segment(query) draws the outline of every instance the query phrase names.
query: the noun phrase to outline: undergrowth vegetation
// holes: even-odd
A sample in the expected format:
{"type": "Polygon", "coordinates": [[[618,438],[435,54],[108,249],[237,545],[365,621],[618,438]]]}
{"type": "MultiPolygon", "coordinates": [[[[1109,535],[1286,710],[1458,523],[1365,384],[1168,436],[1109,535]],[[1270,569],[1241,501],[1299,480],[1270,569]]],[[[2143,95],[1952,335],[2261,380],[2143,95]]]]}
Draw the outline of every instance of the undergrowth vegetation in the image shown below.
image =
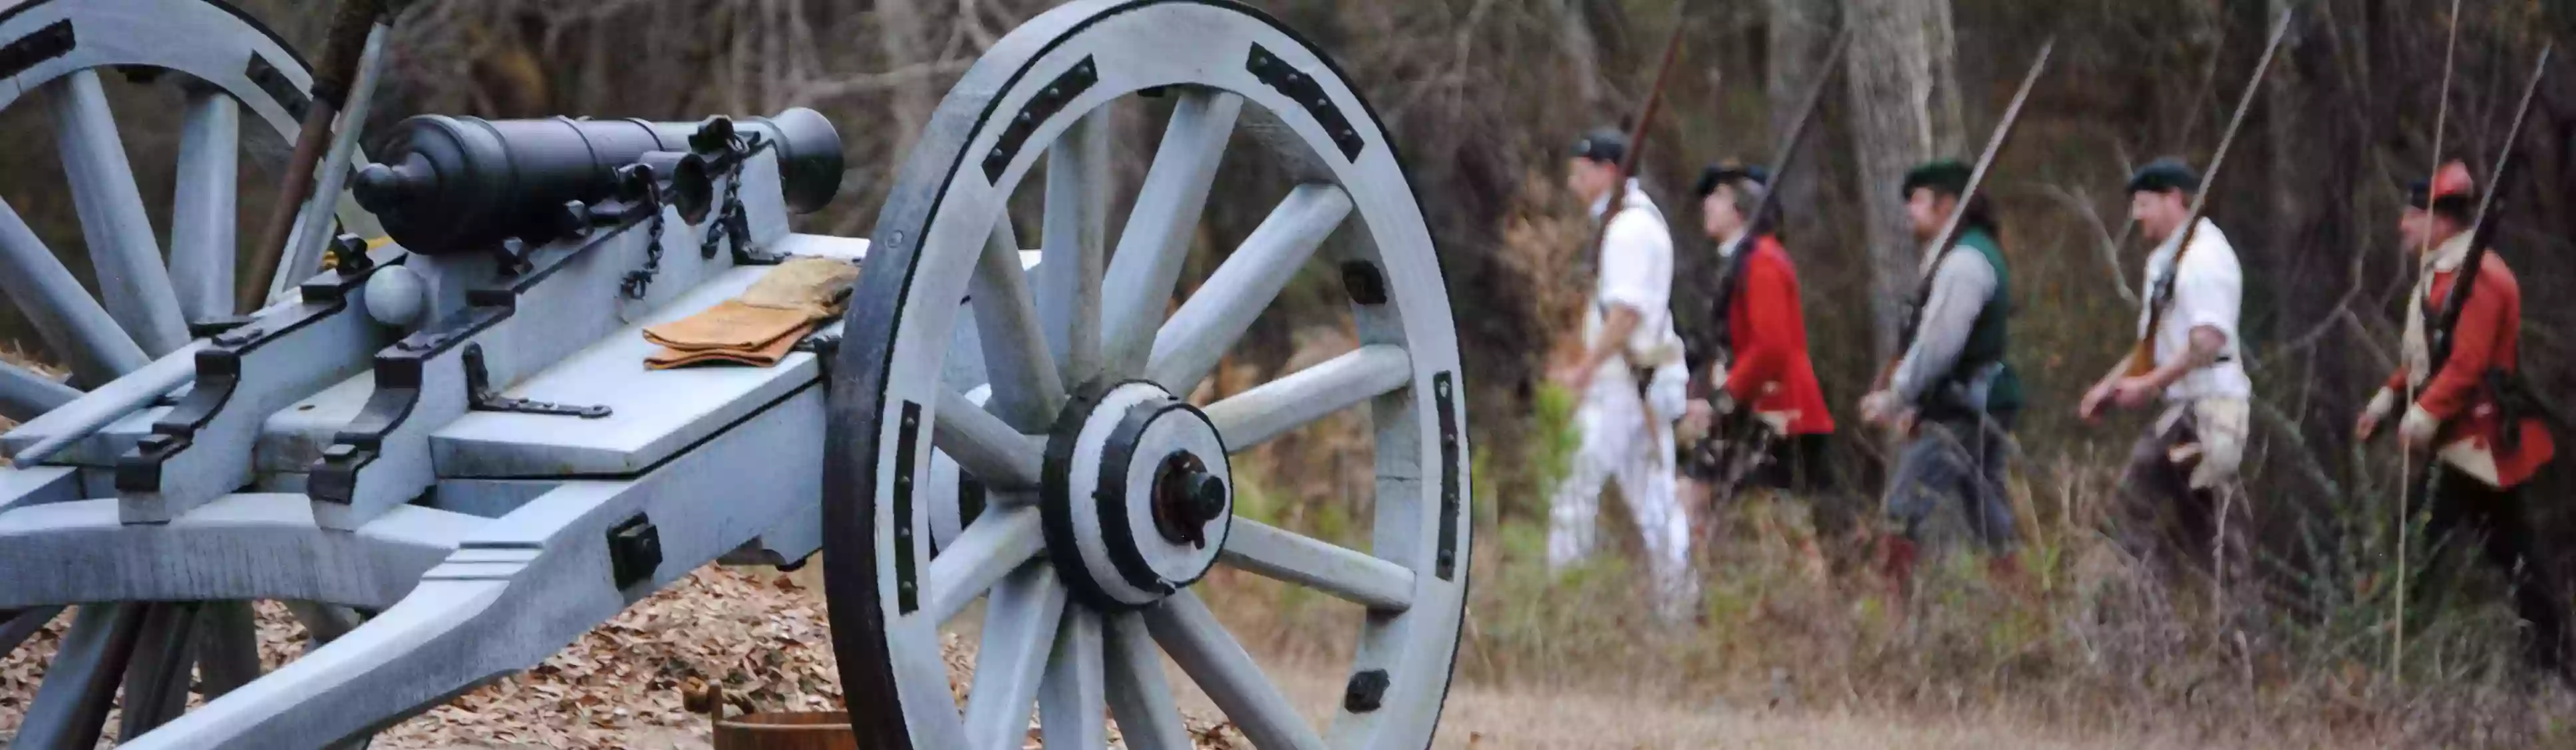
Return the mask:
{"type": "MultiPolygon", "coordinates": [[[[1545,488],[1563,473],[1573,444],[1566,393],[1542,388],[1520,445],[1482,450],[1476,457],[1477,542],[1468,632],[1457,666],[1460,680],[1551,689],[1624,691],[1721,711],[1872,710],[1978,716],[2001,712],[2078,734],[2150,728],[2216,746],[2566,747],[2576,742],[2576,694],[2522,666],[2502,577],[2473,564],[2433,567],[2417,524],[2407,560],[2419,580],[2406,614],[2403,654],[2391,668],[2395,528],[2392,497],[2356,497],[2347,512],[2301,522],[2320,539],[2272,540],[2258,558],[2256,580],[2218,592],[2206,577],[2162,574],[2128,557],[2104,532],[2117,477],[2096,455],[2023,456],[2010,488],[2022,516],[2024,584],[1993,581],[1949,518],[1910,600],[1900,599],[1868,563],[1876,501],[1856,491],[1810,498],[1756,491],[1714,513],[1698,553],[1704,593],[1697,627],[1667,630],[1650,617],[1635,533],[1614,501],[1603,506],[1604,550],[1580,567],[1552,576],[1545,568],[1545,488]],[[1850,534],[1819,535],[1819,513],[1859,513],[1850,534]]],[[[1324,473],[1281,469],[1307,459],[1284,449],[1242,457],[1243,513],[1346,544],[1365,546],[1367,496],[1312,487],[1324,473]]],[[[1224,610],[1275,653],[1337,657],[1358,610],[1298,588],[1245,578],[1225,586],[1224,610]]],[[[1343,441],[1308,439],[1363,451],[1367,441],[1351,428],[1343,441]]]]}

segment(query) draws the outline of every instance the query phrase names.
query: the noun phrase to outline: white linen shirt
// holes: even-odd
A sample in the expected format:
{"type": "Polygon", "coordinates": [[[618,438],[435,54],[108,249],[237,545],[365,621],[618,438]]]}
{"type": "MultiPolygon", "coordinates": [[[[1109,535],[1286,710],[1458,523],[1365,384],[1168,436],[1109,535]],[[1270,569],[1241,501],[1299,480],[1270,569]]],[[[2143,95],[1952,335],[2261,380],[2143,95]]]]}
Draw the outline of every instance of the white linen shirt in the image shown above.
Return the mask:
{"type": "MultiPolygon", "coordinates": [[[[2223,232],[2211,221],[2203,217],[2192,235],[2191,251],[2184,255],[2168,309],[2152,343],[2156,363],[2171,362],[2188,354],[2192,329],[2213,327],[2227,339],[2220,353],[2222,361],[2189,372],[2166,389],[2165,399],[2174,403],[2209,398],[2249,399],[2252,395],[2251,381],[2242,364],[2239,324],[2243,279],[2238,257],[2223,232]]],[[[2179,236],[2160,245],[2149,257],[2138,327],[2140,337],[2145,336],[2156,289],[2172,273],[2179,236]]]]}
{"type": "MultiPolygon", "coordinates": [[[[1608,220],[1602,245],[1594,304],[1587,307],[1583,336],[1587,346],[1599,346],[1607,306],[1625,305],[1637,311],[1640,320],[1631,333],[1627,349],[1650,350],[1669,333],[1672,326],[1669,308],[1674,262],[1673,240],[1661,213],[1633,178],[1626,185],[1628,195],[1621,211],[1608,220]]],[[[1596,378],[1629,379],[1628,366],[1623,357],[1610,357],[1596,373],[1596,378]]],[[[1589,208],[1596,219],[1607,210],[1608,196],[1604,196],[1589,208]]]]}

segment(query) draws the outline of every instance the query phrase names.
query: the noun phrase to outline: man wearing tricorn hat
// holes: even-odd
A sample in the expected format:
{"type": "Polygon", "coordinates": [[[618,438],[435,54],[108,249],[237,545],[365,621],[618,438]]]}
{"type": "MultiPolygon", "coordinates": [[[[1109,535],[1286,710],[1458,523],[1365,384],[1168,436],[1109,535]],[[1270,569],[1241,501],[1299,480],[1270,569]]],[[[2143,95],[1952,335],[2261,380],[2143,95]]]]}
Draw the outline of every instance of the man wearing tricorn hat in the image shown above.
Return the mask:
{"type": "Polygon", "coordinates": [[[2465,166],[2452,161],[2430,181],[2415,181],[2401,223],[2403,247],[2419,261],[2420,277],[2409,297],[2401,365],[2369,402],[2355,429],[2366,442],[2394,416],[2401,445],[2424,467],[2410,513],[2430,503],[2426,530],[2441,551],[2472,539],[2444,539],[2456,530],[2484,534],[2484,555],[2511,582],[2520,618],[2531,625],[2522,635],[2528,660],[2567,679],[2567,620],[2548,558],[2539,555],[2521,488],[2554,454],[2554,442],[2519,372],[2520,290],[2512,270],[2491,249],[2480,261],[2448,340],[2447,352],[2432,351],[2437,315],[2462,281],[2472,242],[2474,187],[2465,166]]]}
{"type": "Polygon", "coordinates": [[[1674,262],[1672,238],[1662,213],[1621,167],[1628,148],[1625,136],[1606,129],[1589,132],[1578,141],[1568,165],[1568,186],[1602,224],[1596,290],[1584,316],[1584,348],[1574,361],[1554,373],[1580,400],[1574,420],[1581,439],[1570,472],[1551,499],[1548,557],[1551,569],[1561,569],[1590,555],[1603,484],[1615,478],[1643,539],[1663,619],[1686,620],[1696,608],[1697,586],[1688,569],[1689,522],[1675,495],[1676,469],[1673,423],[1682,416],[1687,373],[1682,344],[1673,329],[1669,307],[1674,262]]]}
{"type": "Polygon", "coordinates": [[[1959,214],[1961,229],[1950,248],[1928,247],[1921,274],[1926,281],[1912,302],[1899,344],[1904,352],[1880,389],[1869,394],[1861,402],[1863,420],[1895,429],[1907,439],[1888,489],[1884,510],[1893,528],[1881,537],[1881,566],[1902,593],[1910,582],[1926,522],[1945,499],[1960,504],[1970,530],[1991,552],[1990,564],[1999,579],[2017,580],[2014,521],[2004,484],[2008,446],[2005,439],[2022,403],[2021,383],[2005,363],[2010,279],[1991,212],[1982,196],[1960,203],[1973,173],[1965,163],[1942,159],[1909,170],[1901,186],[1916,241],[1936,243],[1953,214],[1959,214]]]}
{"type": "Polygon", "coordinates": [[[2163,158],[2139,168],[2128,181],[2133,221],[2156,249],[2148,258],[2137,331],[2141,345],[2093,386],[2079,404],[2079,416],[2090,424],[2111,408],[2136,409],[2161,400],[2165,407],[2134,446],[2122,483],[2119,538],[2132,555],[2195,568],[2224,549],[2229,569],[2247,563],[2241,525],[2228,530],[2226,519],[2245,440],[2252,386],[2239,358],[2239,320],[2243,282],[2238,258],[2223,232],[2207,217],[2188,227],[2193,199],[2201,188],[2201,177],[2180,159],[2163,158]]]}
{"type": "Polygon", "coordinates": [[[1777,209],[1762,209],[1768,188],[1765,170],[1729,162],[1705,168],[1696,186],[1703,232],[1716,244],[1721,266],[1712,294],[1711,336],[1693,343],[1691,354],[1707,360],[1685,418],[1684,437],[1707,435],[1707,439],[1688,441],[1683,466],[1690,511],[1702,511],[1705,483],[1728,481],[1734,464],[1749,460],[1758,462],[1742,479],[1742,484],[1805,492],[1826,486],[1823,451],[1834,426],[1810,359],[1799,284],[1793,264],[1775,232],[1777,209]],[[1761,450],[1762,456],[1738,455],[1738,450],[1761,450]]]}

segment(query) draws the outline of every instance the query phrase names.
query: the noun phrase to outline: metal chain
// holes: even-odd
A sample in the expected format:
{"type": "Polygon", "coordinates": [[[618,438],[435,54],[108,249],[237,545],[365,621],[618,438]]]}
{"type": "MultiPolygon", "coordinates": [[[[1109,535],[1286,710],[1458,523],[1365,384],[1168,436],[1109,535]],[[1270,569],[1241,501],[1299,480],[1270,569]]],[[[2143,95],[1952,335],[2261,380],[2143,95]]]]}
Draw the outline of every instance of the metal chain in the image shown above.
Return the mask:
{"type": "Polygon", "coordinates": [[[703,238],[700,250],[703,258],[714,258],[719,239],[727,242],[737,263],[749,262],[747,217],[739,196],[743,168],[751,156],[769,144],[755,134],[748,137],[738,131],[728,142],[727,147],[735,156],[723,175],[726,182],[725,195],[708,231],[703,238]]]}
{"type": "MultiPolygon", "coordinates": [[[[719,239],[732,239],[734,251],[740,252],[741,238],[732,236],[733,219],[742,212],[739,196],[740,180],[743,164],[747,159],[735,161],[727,170],[723,177],[726,181],[725,193],[714,223],[703,237],[700,250],[703,258],[714,258],[719,239]]],[[[739,136],[733,149],[740,150],[739,136]]]]}
{"type": "Polygon", "coordinates": [[[645,204],[652,213],[650,221],[645,265],[641,269],[627,273],[621,285],[621,291],[627,299],[642,300],[646,295],[651,283],[658,273],[662,252],[661,242],[664,231],[663,203],[658,181],[647,179],[645,204]]]}

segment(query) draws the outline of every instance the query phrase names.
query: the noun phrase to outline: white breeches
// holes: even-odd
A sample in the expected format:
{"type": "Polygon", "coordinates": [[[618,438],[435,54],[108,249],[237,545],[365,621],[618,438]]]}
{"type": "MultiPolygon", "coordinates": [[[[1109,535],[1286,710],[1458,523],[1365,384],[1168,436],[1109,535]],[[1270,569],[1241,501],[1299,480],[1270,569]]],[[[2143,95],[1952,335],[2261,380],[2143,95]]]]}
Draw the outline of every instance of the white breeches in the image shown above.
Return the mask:
{"type": "Polygon", "coordinates": [[[1569,473],[1551,498],[1548,561],[1552,572],[1588,558],[1596,539],[1596,519],[1605,482],[1615,479],[1651,559],[1647,561],[1662,615],[1668,619],[1687,618],[1696,610],[1698,587],[1689,567],[1689,521],[1676,496],[1677,466],[1670,420],[1656,419],[1650,435],[1643,401],[1632,380],[1597,379],[1574,414],[1581,441],[1569,473]]]}

